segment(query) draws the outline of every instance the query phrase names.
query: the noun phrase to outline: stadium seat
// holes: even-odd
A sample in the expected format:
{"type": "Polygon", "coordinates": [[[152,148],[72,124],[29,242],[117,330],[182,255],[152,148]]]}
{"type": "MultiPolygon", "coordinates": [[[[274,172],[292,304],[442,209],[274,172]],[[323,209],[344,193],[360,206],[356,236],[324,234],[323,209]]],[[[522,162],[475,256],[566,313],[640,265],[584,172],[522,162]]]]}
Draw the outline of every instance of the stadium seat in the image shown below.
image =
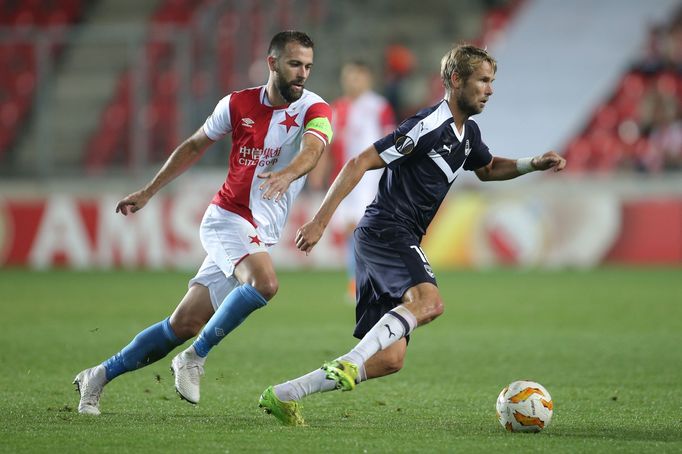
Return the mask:
{"type": "Polygon", "coordinates": [[[565,149],[566,154],[570,157],[568,168],[575,171],[587,171],[593,166],[601,170],[629,167],[645,172],[664,171],[665,159],[662,151],[649,140],[667,124],[676,120],[682,111],[682,72],[679,65],[679,53],[674,46],[662,46],[661,42],[678,42],[681,9],[668,24],[652,24],[647,45],[643,46],[644,52],[639,61],[633,62],[633,69],[625,73],[603,104],[597,107],[593,116],[584,126],[579,134],[569,142],[565,149]],[[590,143],[589,147],[584,145],[585,141],[590,143]],[[578,160],[574,164],[570,160],[578,160]]]}
{"type": "Polygon", "coordinates": [[[587,170],[592,152],[589,140],[583,137],[578,137],[569,144],[564,154],[567,159],[567,165],[566,169],[569,171],[582,172],[587,170]]]}
{"type": "Polygon", "coordinates": [[[614,129],[618,123],[618,113],[617,109],[613,106],[609,104],[605,104],[600,107],[597,112],[592,122],[591,127],[592,129],[603,130],[607,130],[609,131],[614,129]]]}
{"type": "MultiPolygon", "coordinates": [[[[13,145],[21,129],[22,121],[29,113],[37,85],[37,68],[34,44],[36,29],[46,37],[57,37],[59,26],[75,23],[82,15],[83,7],[82,0],[23,0],[0,2],[0,26],[8,27],[13,30],[13,39],[0,44],[0,115],[3,119],[0,129],[0,164],[4,159],[5,154],[13,145]]],[[[58,53],[64,45],[53,44],[50,49],[58,53]]]]}
{"type": "Polygon", "coordinates": [[[664,71],[651,75],[646,75],[636,71],[627,72],[615,88],[612,97],[597,108],[591,120],[585,125],[581,134],[566,146],[565,152],[569,159],[568,170],[579,172],[595,170],[603,172],[623,168],[634,167],[642,171],[650,172],[662,170],[660,160],[656,157],[646,137],[641,137],[642,127],[639,123],[644,120],[639,116],[643,104],[650,93],[656,93],[664,99],[678,98],[678,102],[682,101],[680,90],[682,86],[682,76],[669,71],[664,71]]]}
{"type": "MultiPolygon", "coordinates": [[[[142,107],[144,122],[150,133],[149,158],[155,161],[163,159],[170,153],[178,140],[176,115],[178,110],[177,104],[178,76],[173,65],[174,47],[169,41],[150,38],[144,46],[147,54],[148,82],[147,105],[142,107]]],[[[129,136],[118,123],[110,124],[106,117],[114,112],[123,112],[126,119],[133,117],[130,94],[131,74],[129,70],[122,75],[117,92],[113,95],[106,113],[101,117],[98,127],[88,143],[85,161],[88,173],[99,173],[111,163],[124,161],[130,165],[132,161],[132,151],[129,136]],[[125,135],[119,142],[112,139],[115,135],[125,135]]],[[[186,24],[191,20],[193,10],[197,8],[199,2],[188,0],[165,0],[150,19],[149,28],[171,24],[179,25],[186,24]]]]}

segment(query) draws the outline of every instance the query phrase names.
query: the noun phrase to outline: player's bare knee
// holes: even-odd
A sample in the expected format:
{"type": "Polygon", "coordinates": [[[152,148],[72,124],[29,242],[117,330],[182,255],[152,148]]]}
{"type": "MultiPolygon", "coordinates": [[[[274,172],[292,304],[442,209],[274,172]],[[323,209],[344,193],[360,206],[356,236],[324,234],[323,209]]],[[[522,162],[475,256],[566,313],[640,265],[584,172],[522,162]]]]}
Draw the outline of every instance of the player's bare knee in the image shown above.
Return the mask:
{"type": "Polygon", "coordinates": [[[272,299],[278,291],[279,285],[278,281],[275,276],[271,278],[268,278],[259,280],[255,282],[253,286],[261,295],[264,299],[268,301],[272,299]]]}
{"type": "Polygon", "coordinates": [[[437,298],[434,302],[433,300],[431,312],[433,317],[432,319],[434,319],[442,315],[444,311],[444,306],[443,301],[439,298],[437,298]]]}
{"type": "Polygon", "coordinates": [[[434,320],[444,313],[444,305],[442,300],[438,297],[436,298],[430,298],[422,301],[421,305],[423,309],[422,316],[419,322],[420,325],[428,323],[434,320]]]}
{"type": "Polygon", "coordinates": [[[174,313],[170,319],[170,325],[177,337],[184,340],[194,337],[199,333],[205,324],[206,321],[200,320],[198,318],[190,316],[186,314],[180,314],[174,313]]]}

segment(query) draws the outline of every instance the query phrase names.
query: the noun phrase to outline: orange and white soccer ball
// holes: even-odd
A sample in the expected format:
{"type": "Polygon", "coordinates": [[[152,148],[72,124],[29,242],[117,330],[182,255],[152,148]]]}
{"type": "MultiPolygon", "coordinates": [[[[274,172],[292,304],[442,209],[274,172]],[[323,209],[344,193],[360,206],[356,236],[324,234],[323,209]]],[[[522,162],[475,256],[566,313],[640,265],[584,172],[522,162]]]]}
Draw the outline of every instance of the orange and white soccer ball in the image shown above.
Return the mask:
{"type": "Polygon", "coordinates": [[[550,425],[553,413],[553,401],[548,391],[541,384],[531,381],[524,380],[522,381],[514,381],[500,392],[496,404],[497,415],[500,423],[507,430],[513,432],[538,432],[550,425]]]}

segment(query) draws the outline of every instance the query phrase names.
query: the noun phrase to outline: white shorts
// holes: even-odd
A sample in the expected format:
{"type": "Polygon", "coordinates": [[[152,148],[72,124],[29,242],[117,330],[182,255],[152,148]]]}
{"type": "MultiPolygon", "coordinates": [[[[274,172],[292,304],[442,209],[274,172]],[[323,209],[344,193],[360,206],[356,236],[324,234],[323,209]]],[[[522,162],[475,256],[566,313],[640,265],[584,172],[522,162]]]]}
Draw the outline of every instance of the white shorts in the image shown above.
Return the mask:
{"type": "Polygon", "coordinates": [[[234,270],[237,264],[247,256],[259,252],[268,252],[268,245],[262,242],[256,229],[251,223],[240,216],[211,203],[205,213],[200,226],[200,240],[207,255],[196,275],[188,283],[189,288],[195,284],[201,284],[209,289],[212,305],[216,311],[227,295],[241,283],[234,277],[234,270]]]}

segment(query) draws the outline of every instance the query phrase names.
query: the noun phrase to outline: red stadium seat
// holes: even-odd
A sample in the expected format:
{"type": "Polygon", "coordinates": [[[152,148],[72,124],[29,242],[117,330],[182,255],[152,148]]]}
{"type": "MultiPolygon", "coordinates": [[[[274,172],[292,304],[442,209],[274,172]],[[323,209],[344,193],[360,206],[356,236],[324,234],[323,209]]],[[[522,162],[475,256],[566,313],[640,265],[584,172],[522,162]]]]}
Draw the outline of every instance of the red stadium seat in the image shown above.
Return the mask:
{"type": "Polygon", "coordinates": [[[581,172],[588,169],[589,162],[592,151],[590,142],[586,138],[580,137],[569,144],[566,150],[565,155],[567,159],[567,171],[572,171],[581,172]]]}
{"type": "Polygon", "coordinates": [[[0,120],[4,128],[10,130],[16,127],[19,119],[19,106],[17,102],[11,100],[0,105],[0,120]]]}
{"type": "MultiPolygon", "coordinates": [[[[13,28],[15,38],[25,37],[26,41],[12,41],[0,45],[0,116],[3,122],[0,128],[0,163],[4,153],[13,144],[21,127],[22,121],[30,109],[37,82],[35,51],[33,41],[36,33],[46,33],[45,27],[52,27],[46,37],[54,37],[59,25],[66,25],[75,21],[81,16],[83,8],[82,0],[20,0],[15,1],[0,1],[0,26],[7,26],[13,28]]],[[[61,49],[54,44],[53,49],[61,49]]]]}
{"type": "Polygon", "coordinates": [[[593,170],[600,171],[610,171],[616,168],[622,156],[622,145],[618,137],[612,134],[605,133],[603,134],[598,134],[592,137],[592,148],[593,152],[592,161],[593,170]]]}
{"type": "Polygon", "coordinates": [[[69,13],[64,10],[60,9],[58,10],[54,10],[50,12],[46,15],[45,21],[45,25],[53,27],[64,26],[69,24],[70,20],[69,13]]]}
{"type": "Polygon", "coordinates": [[[207,94],[210,88],[211,79],[211,75],[206,71],[198,71],[192,75],[192,94],[198,97],[202,97],[207,94]]]}
{"type": "Polygon", "coordinates": [[[640,100],[644,93],[646,86],[646,79],[641,73],[632,72],[625,75],[625,76],[621,82],[616,94],[616,97],[626,97],[640,100]]]}
{"type": "Polygon", "coordinates": [[[619,116],[616,108],[608,104],[600,107],[597,112],[593,120],[592,124],[592,128],[602,130],[607,130],[609,131],[614,130],[618,123],[619,116]]]}
{"type": "MultiPolygon", "coordinates": [[[[154,159],[165,158],[177,143],[177,92],[179,85],[179,78],[173,61],[175,49],[169,41],[150,39],[146,44],[148,76],[149,100],[143,108],[145,122],[150,131],[150,157],[154,159]]],[[[122,160],[132,161],[132,152],[126,131],[119,131],[124,137],[113,146],[109,146],[103,149],[96,147],[101,141],[107,145],[112,141],[99,138],[101,136],[111,137],[113,126],[108,124],[103,115],[96,133],[90,141],[86,151],[86,161],[91,171],[96,171],[113,162],[122,160]]],[[[191,20],[194,10],[203,3],[191,0],[164,0],[150,20],[149,27],[168,24],[187,24],[191,20]]],[[[110,102],[110,107],[115,105],[123,107],[127,118],[131,118],[132,110],[130,103],[130,73],[126,73],[127,81],[121,84],[110,102]]],[[[196,80],[192,74],[192,85],[196,80]]]]}
{"type": "Polygon", "coordinates": [[[630,119],[637,120],[639,116],[639,111],[640,99],[635,99],[628,97],[624,96],[615,99],[614,104],[618,114],[619,119],[622,123],[623,120],[630,119]]]}
{"type": "Polygon", "coordinates": [[[20,118],[19,105],[14,101],[8,100],[4,102],[0,102],[0,159],[1,159],[13,141],[15,133],[20,118]]]}
{"type": "MultiPolygon", "coordinates": [[[[615,89],[610,101],[598,107],[593,117],[583,130],[566,148],[566,154],[569,158],[568,168],[576,171],[585,170],[610,171],[619,167],[630,166],[646,172],[657,172],[662,170],[663,162],[660,152],[652,148],[651,144],[644,135],[648,133],[651,113],[641,120],[642,106],[649,106],[643,102],[651,103],[652,96],[669,100],[677,97],[682,104],[682,75],[669,71],[663,71],[653,74],[646,74],[633,71],[626,74],[615,89]],[[639,121],[647,123],[640,126],[639,121]]],[[[645,112],[652,109],[644,109],[645,112]]]]}

